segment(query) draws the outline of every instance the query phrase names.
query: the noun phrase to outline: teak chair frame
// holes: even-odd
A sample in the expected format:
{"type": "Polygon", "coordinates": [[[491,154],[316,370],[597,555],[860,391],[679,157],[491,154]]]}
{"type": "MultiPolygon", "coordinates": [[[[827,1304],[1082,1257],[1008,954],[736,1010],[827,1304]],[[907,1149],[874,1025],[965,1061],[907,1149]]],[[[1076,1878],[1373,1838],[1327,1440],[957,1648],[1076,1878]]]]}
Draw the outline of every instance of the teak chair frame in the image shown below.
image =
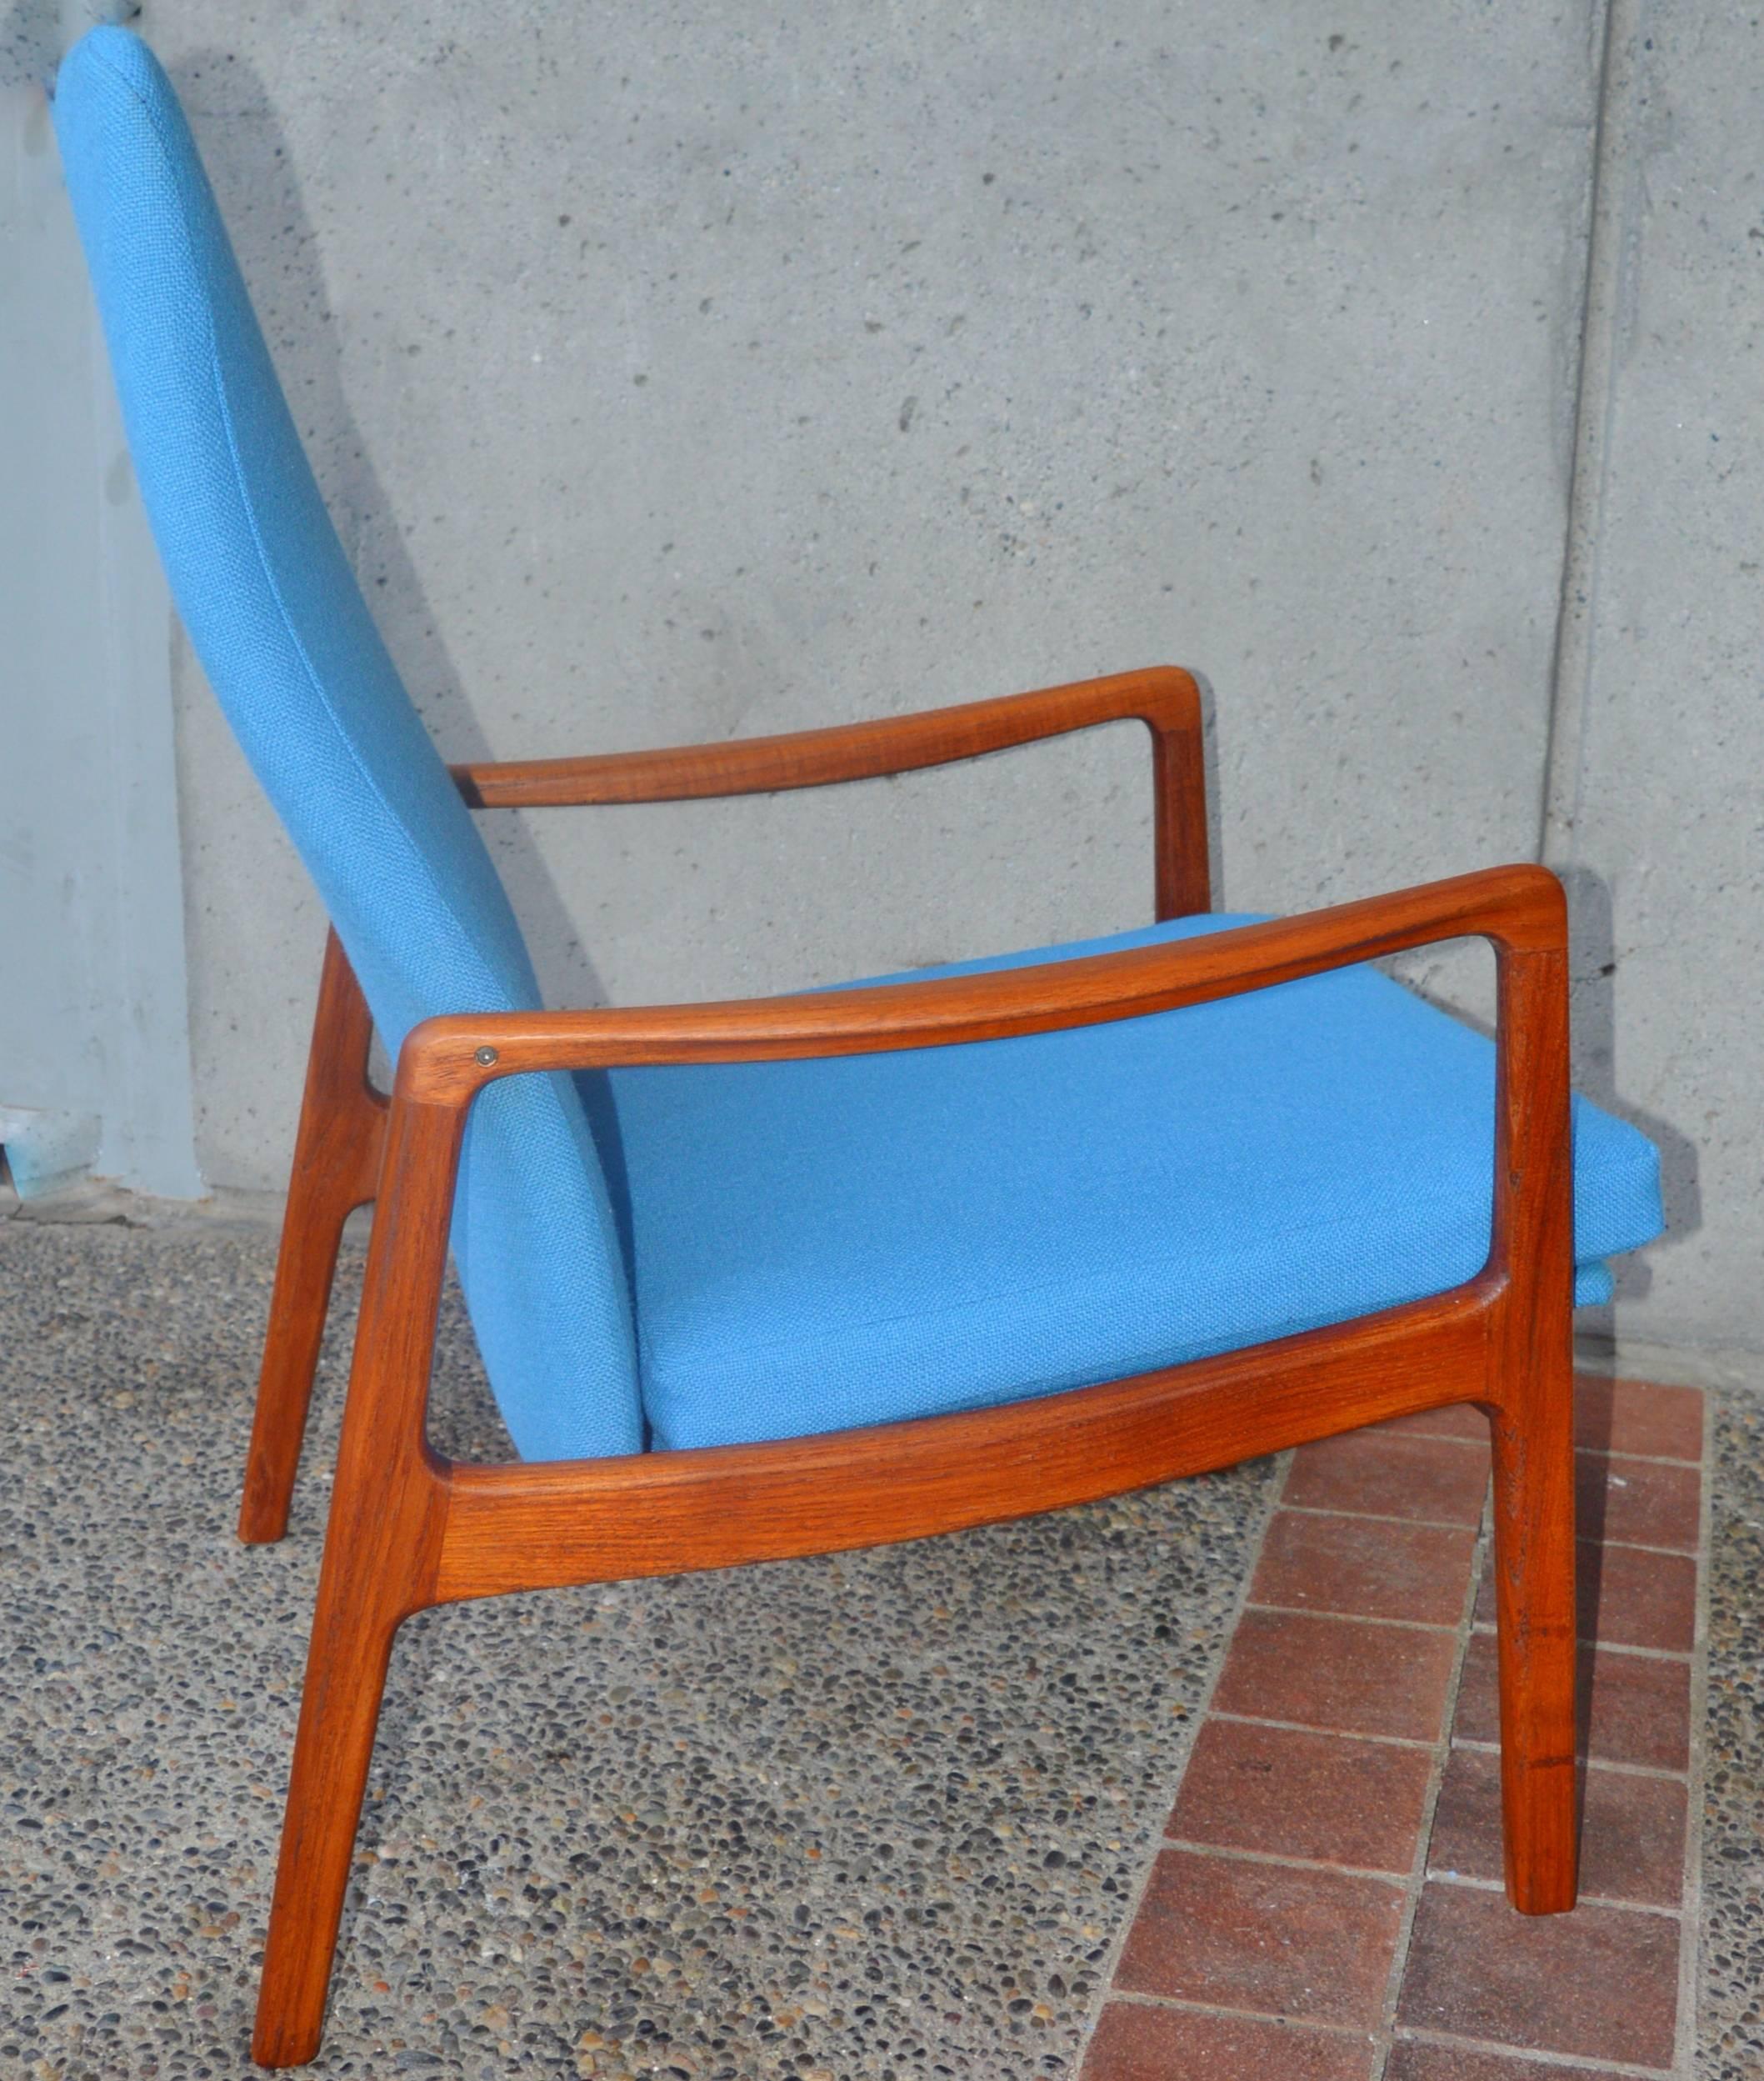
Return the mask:
{"type": "MultiPolygon", "coordinates": [[[[392,1640],[402,1620],[427,1606],[508,1592],[673,1573],[880,1545],[1089,1502],[1400,1415],[1467,1401],[1491,1422],[1507,1888],[1514,1906],[1532,1914],[1571,1908],[1577,1890],[1572,1369],[1572,1221],[1566,905],[1553,875],[1522,864],[1496,868],[1287,919],[1132,951],[943,979],[729,1003],[432,1018],[407,1038],[389,1101],[369,1084],[370,1015],[334,932],[325,957],[238,1532],[249,1543],[282,1535],[343,1221],[356,1206],[376,1203],[297,1736],[252,2049],[263,2065],[297,2065],[315,2055],[392,1640]],[[1002,1407],[769,1443],[553,1463],[457,1464],[429,1445],[425,1419],[457,1158],[472,1099],[493,1078],[530,1071],[772,1060],[947,1045],[1161,1013],[1466,935],[1492,942],[1499,977],[1492,1249],[1479,1274],[1448,1292],[1334,1326],[1099,1386],[1002,1407]]],[[[927,767],[1107,723],[1136,718],[1150,728],[1154,757],[1157,916],[1166,919],[1210,907],[1200,694],[1187,673],[1159,668],[896,719],[702,748],[456,768],[465,800],[478,808],[653,802],[793,788],[927,767]]]]}

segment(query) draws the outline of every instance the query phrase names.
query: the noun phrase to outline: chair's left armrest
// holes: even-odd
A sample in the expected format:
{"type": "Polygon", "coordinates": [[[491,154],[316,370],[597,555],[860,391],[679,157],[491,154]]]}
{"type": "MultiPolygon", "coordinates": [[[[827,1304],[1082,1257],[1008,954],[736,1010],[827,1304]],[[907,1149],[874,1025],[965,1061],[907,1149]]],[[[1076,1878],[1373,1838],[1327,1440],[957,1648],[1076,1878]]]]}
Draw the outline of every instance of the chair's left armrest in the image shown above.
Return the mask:
{"type": "Polygon", "coordinates": [[[1153,745],[1157,913],[1161,919],[1210,908],[1202,711],[1197,681],[1179,668],[1160,667],[985,701],[805,732],[623,753],[455,766],[453,778],[472,808],[581,806],[702,799],[832,784],[935,767],[1114,722],[1137,719],[1150,730],[1153,745]]]}

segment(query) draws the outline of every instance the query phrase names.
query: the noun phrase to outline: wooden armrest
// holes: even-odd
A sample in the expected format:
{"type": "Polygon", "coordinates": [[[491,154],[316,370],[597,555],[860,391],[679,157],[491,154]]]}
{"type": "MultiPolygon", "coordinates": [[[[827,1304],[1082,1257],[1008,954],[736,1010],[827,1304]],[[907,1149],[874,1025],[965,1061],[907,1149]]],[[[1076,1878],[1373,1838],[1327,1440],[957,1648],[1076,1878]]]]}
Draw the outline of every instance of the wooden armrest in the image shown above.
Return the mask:
{"type": "Polygon", "coordinates": [[[1167,666],[905,716],[785,734],[633,753],[455,766],[452,770],[462,796],[472,808],[579,806],[700,799],[837,783],[953,763],[1076,730],[1132,718],[1144,722],[1153,736],[1157,916],[1161,919],[1210,908],[1202,707],[1197,683],[1188,672],[1167,666]]]}
{"type": "Polygon", "coordinates": [[[1552,1278],[1526,1283],[1539,1307],[1564,1301],[1572,1279],[1572,1144],[1569,1105],[1567,913],[1561,883],[1542,867],[1513,864],[1310,913],[1117,953],[951,978],[823,993],[671,1007],[437,1016],[412,1028],[400,1051],[380,1181],[376,1249],[385,1238],[388,1280],[437,1293],[457,1163],[470,1103],[486,1083],[521,1072],[802,1058],[947,1045],[1111,1021],[1217,999],[1457,937],[1483,936],[1495,947],[1498,974],[1492,1242],[1482,1282],[1504,1283],[1513,1263],[1548,1264],[1552,1278]]]}
{"type": "Polygon", "coordinates": [[[463,796],[473,808],[572,806],[701,799],[836,783],[954,763],[1052,736],[1119,720],[1139,719],[1162,735],[1200,734],[1201,704],[1193,677],[1178,668],[1155,668],[1030,693],[834,727],[743,739],[582,757],[458,765],[451,769],[463,796]]]}
{"type": "Polygon", "coordinates": [[[1494,943],[1505,973],[1512,957],[1566,954],[1566,903],[1556,876],[1539,866],[1514,865],[1468,874],[1308,913],[1112,953],[961,976],[831,992],[686,1005],[437,1016],[422,1023],[405,1039],[395,1089],[417,1104],[463,1106],[482,1085],[505,1075],[528,1071],[783,1059],[890,1051],[1009,1037],[1138,1016],[1233,995],[1452,938],[1482,935],[1494,943]]]}

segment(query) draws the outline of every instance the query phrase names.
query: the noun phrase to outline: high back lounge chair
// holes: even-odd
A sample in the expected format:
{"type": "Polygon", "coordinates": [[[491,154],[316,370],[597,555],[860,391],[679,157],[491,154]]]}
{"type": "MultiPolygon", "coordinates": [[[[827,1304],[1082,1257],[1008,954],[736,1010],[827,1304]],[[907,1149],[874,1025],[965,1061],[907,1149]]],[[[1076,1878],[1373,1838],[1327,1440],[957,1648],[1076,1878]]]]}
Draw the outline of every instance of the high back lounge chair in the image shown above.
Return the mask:
{"type": "Polygon", "coordinates": [[[744,743],[447,769],[410,705],[325,514],[176,96],[142,42],[99,28],[63,64],[54,113],[145,501],[194,648],[332,918],[239,1525],[247,1542],[282,1534],[342,1224],[358,1204],[375,1210],[262,1980],[254,2054],[277,2066],[315,2053],[391,1639],[408,1613],[450,1600],[857,1548],[1075,1504],[1439,1404],[1475,1403],[1492,1424],[1507,1889],[1524,1913],[1567,1909],[1576,1889],[1572,1308],[1610,1291],[1605,1261],[1660,1228],[1656,1156],[1642,1136],[1569,1094],[1564,899],[1541,868],[1509,865],[1278,922],[1210,914],[1200,701],[1186,672],[1151,669],[923,714],[744,743]],[[657,1008],[548,1011],[472,810],[673,800],[806,787],[923,768],[1130,718],[1151,733],[1157,922],[1147,928],[810,995],[657,1008]],[[517,1463],[451,1464],[427,1443],[425,1419],[438,1299],[450,1248],[517,1463]],[[1499,1018],[1492,1043],[1367,964],[1462,934],[1493,943],[1499,1018]],[[397,1066],[389,1100],[367,1078],[373,1030],[397,1066]]]}

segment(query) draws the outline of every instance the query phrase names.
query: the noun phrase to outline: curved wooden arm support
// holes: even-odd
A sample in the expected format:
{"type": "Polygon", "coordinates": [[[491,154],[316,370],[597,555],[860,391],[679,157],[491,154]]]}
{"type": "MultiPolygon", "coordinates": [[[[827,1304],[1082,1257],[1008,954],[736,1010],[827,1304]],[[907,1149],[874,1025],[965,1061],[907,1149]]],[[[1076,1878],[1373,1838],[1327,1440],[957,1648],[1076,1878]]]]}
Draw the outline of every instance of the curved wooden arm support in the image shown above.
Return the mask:
{"type": "Polygon", "coordinates": [[[1548,870],[1524,865],[1487,870],[1309,913],[1116,953],[956,977],[781,997],[672,1006],[435,1017],[412,1029],[399,1058],[394,1100],[462,1104],[485,1084],[503,1076],[535,1070],[782,1059],[896,1050],[1004,1038],[1139,1016],[1240,993],[1460,936],[1489,938],[1502,964],[1551,950],[1562,929],[1562,890],[1548,870]]]}
{"type": "Polygon", "coordinates": [[[465,799],[472,808],[579,806],[702,799],[843,783],[958,762],[1064,733],[1125,720],[1140,720],[1152,733],[1154,765],[1156,914],[1159,919],[1207,912],[1211,907],[1202,702],[1194,677],[1178,668],[1161,667],[973,703],[800,733],[626,753],[456,766],[452,771],[465,799]]]}
{"type": "Polygon", "coordinates": [[[1514,866],[1270,923],[1120,954],[868,990],[717,1005],[431,1019],[411,1033],[399,1060],[318,1598],[253,2045],[264,2064],[298,2064],[315,2052],[387,1658],[401,1618],[427,1605],[520,1589],[678,1572],[887,1543],[1107,1496],[1407,1412],[1468,1399],[1488,1411],[1494,1444],[1504,1807],[1511,1897],[1530,1913],[1571,1907],[1576,1888],[1571,1313],[1573,1272],[1565,904],[1552,875],[1514,866]],[[426,1441],[425,1414],[455,1173],[471,1099],[497,1076],[558,1068],[774,1059],[961,1043],[1138,1015],[1238,993],[1467,933],[1493,943],[1499,971],[1494,1207],[1490,1256],[1477,1277],[1451,1292],[1340,1325],[1109,1384],[982,1411],[770,1444],[552,1464],[464,1467],[442,1459],[426,1441]]]}

